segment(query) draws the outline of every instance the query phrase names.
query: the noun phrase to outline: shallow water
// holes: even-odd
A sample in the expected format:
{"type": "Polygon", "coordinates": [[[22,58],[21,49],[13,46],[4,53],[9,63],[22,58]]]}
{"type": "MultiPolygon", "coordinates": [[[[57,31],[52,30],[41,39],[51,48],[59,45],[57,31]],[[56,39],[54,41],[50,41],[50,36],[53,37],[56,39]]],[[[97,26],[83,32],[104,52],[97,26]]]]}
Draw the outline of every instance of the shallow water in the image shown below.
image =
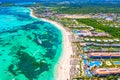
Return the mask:
{"type": "Polygon", "coordinates": [[[49,23],[36,19],[30,16],[30,11],[28,8],[20,7],[1,7],[0,10],[0,75],[0,80],[10,80],[14,79],[19,80],[54,80],[54,69],[57,62],[61,54],[62,48],[62,35],[60,31],[53,25],[52,25],[49,23]],[[38,41],[39,39],[41,42],[41,43],[38,41]]]}

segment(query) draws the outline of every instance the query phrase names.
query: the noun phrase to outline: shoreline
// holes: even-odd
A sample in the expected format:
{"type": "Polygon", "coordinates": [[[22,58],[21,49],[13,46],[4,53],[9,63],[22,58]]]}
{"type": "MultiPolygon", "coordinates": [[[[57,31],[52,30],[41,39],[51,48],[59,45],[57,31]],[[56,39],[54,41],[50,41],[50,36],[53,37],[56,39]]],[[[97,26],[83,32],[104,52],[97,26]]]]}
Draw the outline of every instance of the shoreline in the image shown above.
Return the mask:
{"type": "Polygon", "coordinates": [[[40,19],[44,21],[52,24],[62,32],[63,37],[62,41],[62,45],[63,49],[60,57],[57,63],[56,64],[54,70],[55,68],[55,73],[54,71],[55,75],[54,73],[55,79],[56,80],[70,80],[70,74],[69,76],[71,66],[70,63],[70,57],[73,53],[71,43],[69,40],[69,37],[70,33],[66,31],[62,25],[54,21],[43,18],[39,18],[35,16],[32,9],[30,9],[31,11],[30,16],[32,16],[32,17],[40,19]]]}

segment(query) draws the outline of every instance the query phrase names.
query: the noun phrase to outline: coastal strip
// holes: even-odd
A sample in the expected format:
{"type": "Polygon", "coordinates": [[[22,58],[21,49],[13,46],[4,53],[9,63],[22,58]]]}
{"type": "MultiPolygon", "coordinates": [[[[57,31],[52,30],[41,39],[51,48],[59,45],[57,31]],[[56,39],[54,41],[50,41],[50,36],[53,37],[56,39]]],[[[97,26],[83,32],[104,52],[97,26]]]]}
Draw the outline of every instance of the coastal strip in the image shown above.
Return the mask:
{"type": "MultiPolygon", "coordinates": [[[[43,18],[39,18],[42,20],[46,22],[48,22],[52,24],[58,28],[62,33],[63,37],[62,46],[63,44],[63,49],[62,54],[59,61],[58,62],[57,66],[56,64],[55,73],[55,80],[70,80],[70,74],[69,76],[71,66],[70,63],[72,53],[73,54],[71,42],[69,41],[69,37],[70,33],[64,29],[64,27],[60,24],[54,21],[43,18]]],[[[31,8],[31,14],[29,14],[33,17],[37,18],[34,14],[33,10],[31,8]]]]}

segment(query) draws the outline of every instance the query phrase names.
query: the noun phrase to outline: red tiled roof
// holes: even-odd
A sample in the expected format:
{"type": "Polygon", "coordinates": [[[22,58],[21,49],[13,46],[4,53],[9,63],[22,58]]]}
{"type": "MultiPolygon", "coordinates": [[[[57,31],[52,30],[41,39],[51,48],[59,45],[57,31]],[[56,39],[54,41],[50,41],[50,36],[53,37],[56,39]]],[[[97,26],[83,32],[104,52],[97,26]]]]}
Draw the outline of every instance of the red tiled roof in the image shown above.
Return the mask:
{"type": "Polygon", "coordinates": [[[120,68],[95,68],[94,71],[96,74],[101,75],[114,74],[119,74],[120,72],[120,68]]]}
{"type": "Polygon", "coordinates": [[[110,53],[104,52],[106,53],[101,53],[97,52],[99,53],[88,53],[92,56],[120,56],[120,53],[118,52],[110,53]]]}

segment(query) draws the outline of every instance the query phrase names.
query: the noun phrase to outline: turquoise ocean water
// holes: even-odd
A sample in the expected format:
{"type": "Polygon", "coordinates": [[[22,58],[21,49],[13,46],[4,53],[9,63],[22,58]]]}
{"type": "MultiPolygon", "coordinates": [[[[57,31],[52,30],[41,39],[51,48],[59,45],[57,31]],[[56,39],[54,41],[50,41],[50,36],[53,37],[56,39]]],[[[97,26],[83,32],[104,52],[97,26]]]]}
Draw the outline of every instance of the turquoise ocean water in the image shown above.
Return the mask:
{"type": "Polygon", "coordinates": [[[45,22],[41,20],[36,19],[30,16],[30,11],[28,8],[20,7],[0,7],[0,75],[0,80],[54,80],[54,72],[55,65],[56,65],[61,54],[62,48],[62,34],[60,30],[59,30],[53,25],[49,23],[45,22]]]}

